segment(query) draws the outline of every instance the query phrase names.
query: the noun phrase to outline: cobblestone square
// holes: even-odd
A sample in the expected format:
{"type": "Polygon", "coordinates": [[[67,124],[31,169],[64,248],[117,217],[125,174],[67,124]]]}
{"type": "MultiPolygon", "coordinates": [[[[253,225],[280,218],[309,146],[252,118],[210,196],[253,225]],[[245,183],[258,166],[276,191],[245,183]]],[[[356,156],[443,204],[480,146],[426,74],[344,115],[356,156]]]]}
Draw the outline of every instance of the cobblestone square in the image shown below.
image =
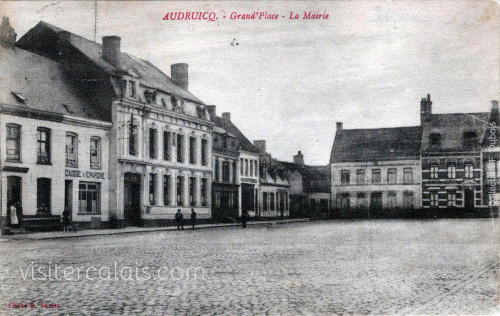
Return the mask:
{"type": "MultiPolygon", "coordinates": [[[[272,315],[389,314],[490,314],[498,312],[499,229],[497,220],[431,220],[427,221],[337,221],[255,226],[247,229],[229,228],[178,231],[38,241],[1,241],[0,274],[0,314],[14,315],[25,314],[37,315],[46,314],[97,315],[107,314],[204,315],[268,314],[272,315]],[[96,268],[78,277],[42,280],[40,274],[24,275],[29,267],[53,267],[57,264],[61,268],[96,268]],[[129,279],[118,278],[114,271],[116,264],[120,275],[123,267],[131,267],[133,277],[129,279]],[[8,308],[11,302],[36,304],[34,308],[8,308]],[[98,279],[101,267],[111,267],[107,279],[98,279]],[[40,308],[39,303],[60,304],[60,308],[40,308]],[[147,266],[152,278],[146,279],[142,273],[147,266]],[[190,268],[200,268],[195,275],[187,275],[190,268]]],[[[128,269],[124,276],[130,276],[128,269]]]]}

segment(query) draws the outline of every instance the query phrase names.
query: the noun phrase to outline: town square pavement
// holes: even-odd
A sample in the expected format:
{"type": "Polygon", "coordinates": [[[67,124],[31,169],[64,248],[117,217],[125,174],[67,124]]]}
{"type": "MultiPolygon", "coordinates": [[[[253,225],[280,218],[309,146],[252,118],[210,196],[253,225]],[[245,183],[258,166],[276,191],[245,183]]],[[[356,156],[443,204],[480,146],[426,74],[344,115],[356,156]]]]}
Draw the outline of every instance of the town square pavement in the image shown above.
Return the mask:
{"type": "Polygon", "coordinates": [[[263,225],[246,228],[232,227],[198,230],[171,231],[47,240],[4,240],[0,242],[0,315],[43,314],[99,315],[108,314],[201,315],[244,314],[272,315],[389,314],[498,314],[499,227],[498,220],[439,220],[387,221],[322,221],[281,225],[263,225]],[[11,303],[17,303],[19,308],[8,308],[11,303]],[[52,308],[40,306],[51,303],[52,308]]]}

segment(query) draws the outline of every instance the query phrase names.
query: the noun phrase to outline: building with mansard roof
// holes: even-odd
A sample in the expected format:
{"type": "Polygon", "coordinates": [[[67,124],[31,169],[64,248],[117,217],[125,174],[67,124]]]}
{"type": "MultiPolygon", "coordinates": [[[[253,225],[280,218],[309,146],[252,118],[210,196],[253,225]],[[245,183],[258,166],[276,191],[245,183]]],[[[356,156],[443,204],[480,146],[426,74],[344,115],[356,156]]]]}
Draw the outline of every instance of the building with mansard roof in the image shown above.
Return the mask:
{"type": "Polygon", "coordinates": [[[200,219],[211,219],[210,196],[212,177],[212,131],[214,124],[210,119],[205,104],[188,90],[188,64],[172,64],[170,77],[147,61],[121,51],[121,39],[116,36],[105,36],[99,44],[41,21],[17,42],[18,47],[53,60],[63,70],[66,81],[79,88],[96,106],[94,111],[113,124],[109,132],[110,143],[109,162],[109,209],[112,220],[128,225],[155,225],[172,220],[178,208],[187,216],[191,209],[195,209],[200,219]]]}

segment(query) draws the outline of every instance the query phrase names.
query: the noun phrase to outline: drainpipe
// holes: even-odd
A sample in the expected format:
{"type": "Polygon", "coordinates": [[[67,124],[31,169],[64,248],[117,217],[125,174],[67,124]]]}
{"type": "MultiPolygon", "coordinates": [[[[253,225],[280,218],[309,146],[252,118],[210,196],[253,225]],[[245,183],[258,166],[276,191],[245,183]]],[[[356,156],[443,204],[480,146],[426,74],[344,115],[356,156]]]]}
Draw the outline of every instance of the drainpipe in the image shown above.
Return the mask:
{"type": "MultiPolygon", "coordinates": [[[[5,198],[7,198],[3,196],[3,163],[2,154],[3,150],[0,146],[0,235],[4,235],[6,233],[7,213],[6,209],[4,210],[3,206],[5,198]]],[[[3,126],[2,121],[3,116],[1,112],[2,112],[2,105],[0,105],[0,130],[1,132],[1,127],[3,126]]],[[[2,135],[0,131],[0,138],[1,140],[2,135]]]]}

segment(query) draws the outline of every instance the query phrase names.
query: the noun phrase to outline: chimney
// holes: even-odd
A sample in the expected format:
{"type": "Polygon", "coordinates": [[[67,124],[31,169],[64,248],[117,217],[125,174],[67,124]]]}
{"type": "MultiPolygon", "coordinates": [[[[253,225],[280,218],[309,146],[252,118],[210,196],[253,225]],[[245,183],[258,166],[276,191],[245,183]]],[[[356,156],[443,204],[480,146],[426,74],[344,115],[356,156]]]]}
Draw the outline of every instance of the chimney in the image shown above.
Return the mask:
{"type": "Polygon", "coordinates": [[[421,117],[421,125],[429,121],[432,115],[432,103],[431,99],[430,94],[427,94],[427,98],[422,98],[420,108],[421,114],[420,119],[421,117]]]}
{"type": "Polygon", "coordinates": [[[337,132],[339,132],[343,130],[343,123],[341,122],[336,122],[336,128],[337,132]]]}
{"type": "Polygon", "coordinates": [[[171,78],[177,86],[178,86],[184,89],[184,90],[188,90],[188,64],[184,63],[178,63],[176,64],[172,64],[171,67],[171,78]]]}
{"type": "Polygon", "coordinates": [[[262,152],[266,152],[266,140],[254,140],[254,145],[258,150],[262,152]]]}
{"type": "Polygon", "coordinates": [[[491,123],[495,123],[496,126],[499,126],[500,122],[499,107],[499,101],[497,100],[492,100],[491,102],[492,106],[491,110],[490,121],[491,123]]]}
{"type": "Polygon", "coordinates": [[[102,58],[117,68],[120,68],[120,57],[121,53],[120,48],[120,44],[121,38],[117,36],[102,36],[102,58]]]}
{"type": "Polygon", "coordinates": [[[2,23],[0,27],[0,41],[3,46],[8,47],[13,47],[15,44],[17,35],[14,30],[10,25],[9,18],[4,16],[2,20],[2,23]]]}
{"type": "Polygon", "coordinates": [[[231,120],[231,117],[230,112],[225,112],[223,113],[222,114],[222,118],[229,121],[231,120]]]}
{"type": "Polygon", "coordinates": [[[293,157],[293,162],[296,164],[298,164],[302,166],[304,165],[304,157],[301,152],[302,151],[298,151],[298,154],[294,156],[293,157]]]}
{"type": "Polygon", "coordinates": [[[212,121],[215,119],[216,115],[216,105],[207,105],[206,107],[210,117],[212,121]]]}

